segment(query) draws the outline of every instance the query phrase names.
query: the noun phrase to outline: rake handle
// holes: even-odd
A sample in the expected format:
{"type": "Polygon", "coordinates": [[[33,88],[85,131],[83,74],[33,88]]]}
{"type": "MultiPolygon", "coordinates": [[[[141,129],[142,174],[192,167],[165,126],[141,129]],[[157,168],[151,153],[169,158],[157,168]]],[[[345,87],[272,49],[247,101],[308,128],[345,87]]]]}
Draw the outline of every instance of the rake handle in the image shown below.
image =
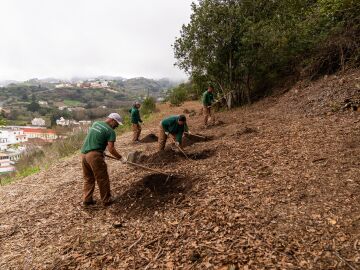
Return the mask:
{"type": "Polygon", "coordinates": [[[175,139],[171,137],[176,146],[182,153],[186,158],[186,159],[191,160],[189,158],[182,148],[178,145],[177,145],[175,140],[173,140],[175,139]]]}
{"type": "MultiPolygon", "coordinates": [[[[165,175],[172,175],[167,173],[166,173],[162,171],[151,168],[135,163],[128,161],[127,161],[124,163],[134,166],[150,171],[159,173],[165,175]]],[[[106,157],[117,160],[117,161],[121,161],[120,160],[112,156],[108,155],[105,154],[106,157]]]]}
{"type": "Polygon", "coordinates": [[[206,139],[206,137],[199,135],[191,133],[192,134],[187,133],[188,135],[197,137],[201,138],[206,139]]]}

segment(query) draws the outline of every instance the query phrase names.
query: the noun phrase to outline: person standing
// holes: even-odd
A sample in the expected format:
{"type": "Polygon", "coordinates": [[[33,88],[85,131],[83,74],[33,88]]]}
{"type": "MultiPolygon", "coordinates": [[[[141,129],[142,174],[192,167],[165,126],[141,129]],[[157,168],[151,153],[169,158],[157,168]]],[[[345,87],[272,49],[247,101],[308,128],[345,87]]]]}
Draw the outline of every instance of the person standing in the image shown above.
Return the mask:
{"type": "Polygon", "coordinates": [[[140,123],[143,123],[142,118],[141,120],[139,109],[141,106],[141,104],[140,103],[136,101],[130,111],[131,117],[132,128],[133,134],[132,142],[134,143],[139,142],[139,138],[141,133],[141,128],[140,123]]]}
{"type": "Polygon", "coordinates": [[[208,126],[208,122],[209,116],[211,120],[211,124],[215,124],[215,119],[214,110],[212,107],[214,101],[213,88],[211,85],[209,85],[207,90],[203,93],[202,98],[203,107],[204,119],[204,126],[206,127],[208,126]]]}
{"type": "Polygon", "coordinates": [[[110,184],[109,177],[105,160],[104,152],[106,148],[113,156],[119,159],[122,159],[122,157],[115,148],[116,134],[114,130],[116,128],[120,125],[123,125],[121,116],[116,113],[111,113],[105,121],[98,121],[93,123],[85,139],[81,149],[82,157],[82,165],[84,181],[83,190],[83,204],[86,206],[92,205],[96,203],[93,199],[93,195],[95,188],[95,181],[99,188],[101,200],[104,206],[112,204],[113,200],[111,196],[110,184]]]}
{"type": "Polygon", "coordinates": [[[186,132],[190,134],[186,121],[186,119],[185,115],[175,115],[164,119],[160,122],[159,131],[159,151],[161,151],[165,149],[165,147],[168,136],[171,136],[175,142],[177,146],[181,147],[182,141],[183,133],[186,132]]]}

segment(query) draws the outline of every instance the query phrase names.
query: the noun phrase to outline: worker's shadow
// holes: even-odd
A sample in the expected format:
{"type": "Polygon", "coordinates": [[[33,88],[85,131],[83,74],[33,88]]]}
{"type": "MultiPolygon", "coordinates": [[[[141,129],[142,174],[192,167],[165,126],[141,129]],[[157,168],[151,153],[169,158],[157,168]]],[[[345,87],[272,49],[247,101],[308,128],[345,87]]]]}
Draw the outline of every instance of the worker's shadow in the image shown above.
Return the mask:
{"type": "Polygon", "coordinates": [[[169,176],[161,174],[152,174],[146,176],[133,184],[122,194],[116,198],[116,202],[112,209],[117,212],[128,216],[147,215],[153,215],[155,211],[166,208],[176,207],[184,200],[194,184],[194,180],[183,177],[175,176],[169,176]]]}

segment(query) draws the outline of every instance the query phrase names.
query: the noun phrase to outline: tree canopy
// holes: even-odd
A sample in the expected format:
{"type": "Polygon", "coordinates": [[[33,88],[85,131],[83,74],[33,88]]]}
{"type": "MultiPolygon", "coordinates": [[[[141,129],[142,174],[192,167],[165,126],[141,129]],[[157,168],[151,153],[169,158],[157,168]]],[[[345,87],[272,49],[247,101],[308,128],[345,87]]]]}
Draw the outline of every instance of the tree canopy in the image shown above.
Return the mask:
{"type": "Polygon", "coordinates": [[[176,65],[188,73],[195,84],[203,85],[205,81],[211,81],[224,93],[235,91],[238,95],[240,103],[251,102],[251,98],[259,94],[263,94],[282,76],[299,73],[299,69],[304,65],[309,66],[326,65],[329,70],[321,70],[320,66],[316,72],[329,72],[351,60],[358,63],[359,59],[359,47],[356,42],[359,38],[359,15],[360,5],[359,1],[345,0],[278,0],[274,1],[262,0],[247,0],[243,1],[229,0],[200,0],[197,4],[193,3],[190,23],[182,27],[179,37],[174,41],[174,53],[177,60],[176,65]],[[352,34],[345,43],[343,39],[331,38],[340,35],[345,38],[347,32],[352,34]],[[321,56],[320,52],[326,44],[330,46],[326,51],[327,56],[321,56]],[[326,60],[329,54],[334,54],[330,60],[326,60]],[[339,64],[333,68],[335,62],[339,64]]]}

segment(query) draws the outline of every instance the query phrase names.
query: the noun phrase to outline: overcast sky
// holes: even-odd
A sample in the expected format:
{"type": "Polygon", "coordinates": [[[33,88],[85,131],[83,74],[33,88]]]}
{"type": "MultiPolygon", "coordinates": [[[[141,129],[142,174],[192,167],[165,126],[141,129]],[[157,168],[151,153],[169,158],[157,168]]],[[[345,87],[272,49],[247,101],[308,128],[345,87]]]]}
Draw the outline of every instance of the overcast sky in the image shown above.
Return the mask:
{"type": "Polygon", "coordinates": [[[192,0],[42,0],[0,0],[0,80],[25,80],[31,78],[43,78],[48,77],[69,78],[77,76],[111,75],[122,76],[127,78],[142,76],[152,78],[168,77],[173,78],[184,78],[185,74],[172,65],[175,61],[171,45],[179,35],[182,24],[189,22],[192,0]]]}

